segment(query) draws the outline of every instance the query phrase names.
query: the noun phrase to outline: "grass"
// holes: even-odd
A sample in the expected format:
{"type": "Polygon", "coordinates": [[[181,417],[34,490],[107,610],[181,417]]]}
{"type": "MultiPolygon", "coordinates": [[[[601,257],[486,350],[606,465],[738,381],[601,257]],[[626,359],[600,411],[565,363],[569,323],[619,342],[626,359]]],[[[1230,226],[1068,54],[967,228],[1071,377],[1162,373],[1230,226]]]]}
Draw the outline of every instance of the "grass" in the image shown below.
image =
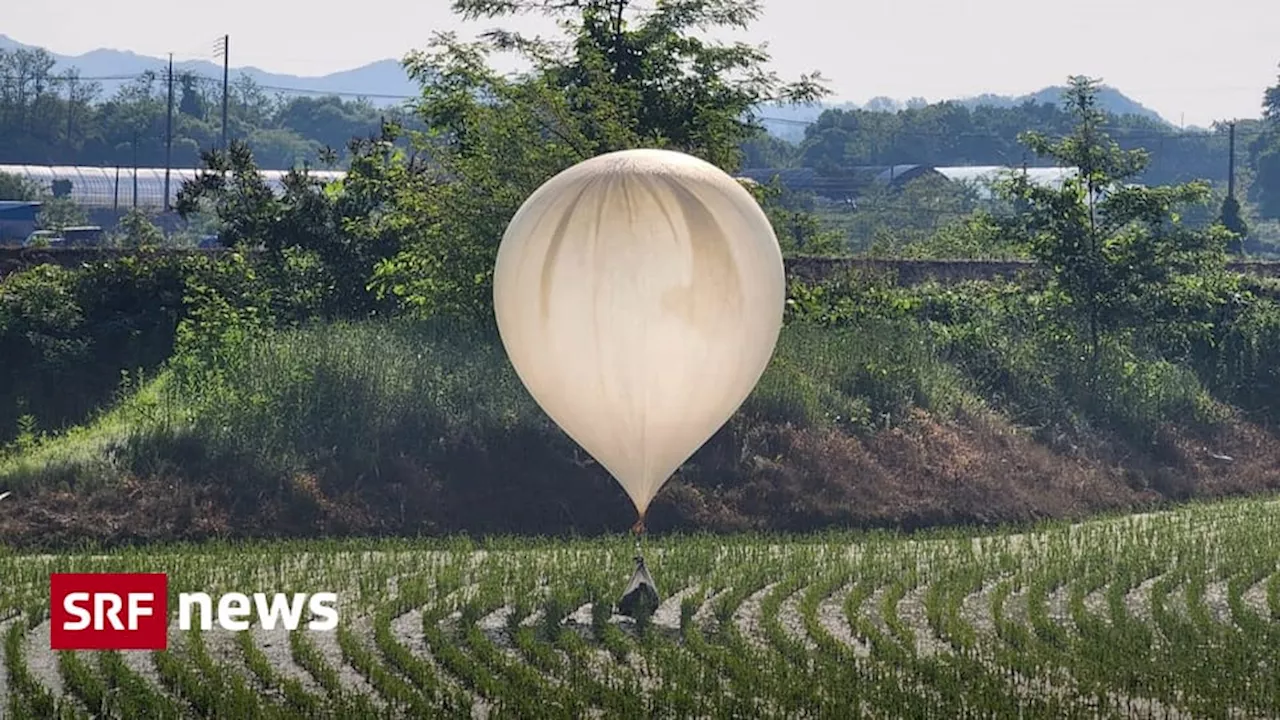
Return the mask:
{"type": "Polygon", "coordinates": [[[1280,557],[1280,500],[1255,499],[1192,505],[1154,515],[1104,518],[1078,524],[1050,523],[1014,532],[840,533],[794,536],[673,536],[649,540],[645,552],[667,602],[645,629],[584,603],[615,598],[628,574],[633,547],[626,536],[560,541],[512,538],[195,544],[55,556],[12,554],[0,557],[0,573],[14,580],[0,591],[0,618],[21,612],[6,628],[7,709],[13,717],[120,717],[137,707],[192,717],[199,709],[238,717],[469,716],[474,705],[499,716],[576,717],[595,710],[607,717],[792,717],[807,715],[922,717],[1215,717],[1229,711],[1269,717],[1280,711],[1280,687],[1269,668],[1280,658],[1276,580],[1280,557]],[[155,660],[162,684],[149,682],[111,654],[81,653],[58,658],[24,639],[47,620],[47,573],[58,571],[157,571],[168,571],[171,591],[339,592],[343,623],[337,638],[301,631],[268,652],[251,633],[221,640],[209,632],[189,634],[155,660]],[[66,695],[56,696],[41,679],[61,672],[66,695]],[[499,609],[515,613],[507,622],[487,620],[499,609]]]}
{"type": "MultiPolygon", "coordinates": [[[[257,477],[287,475],[324,466],[349,475],[376,473],[389,457],[408,456],[428,461],[442,442],[469,437],[496,437],[520,429],[548,433],[552,427],[514,375],[495,337],[459,336],[430,326],[400,322],[333,325],[275,333],[239,346],[219,356],[217,368],[176,362],[89,423],[61,435],[30,442],[0,459],[0,487],[70,487],[89,479],[98,481],[157,466],[224,466],[232,457],[242,475],[257,477]]],[[[838,332],[799,323],[784,329],[773,361],[740,414],[755,421],[866,432],[904,421],[912,408],[923,407],[943,416],[979,403],[956,368],[942,361],[922,327],[884,322],[838,332]]]]}
{"type": "MultiPolygon", "coordinates": [[[[150,377],[135,377],[110,406],[82,425],[56,435],[29,434],[0,453],[0,492],[14,491],[15,512],[0,520],[0,532],[24,545],[65,546],[91,538],[105,543],[230,536],[465,533],[606,533],[635,520],[614,482],[544,416],[514,374],[495,335],[443,325],[402,320],[318,325],[256,334],[182,352],[150,377]]],[[[800,298],[807,309],[784,325],[772,362],[736,416],[682,468],[680,488],[659,496],[653,527],[804,530],[855,523],[923,525],[1097,510],[1151,502],[1139,489],[1152,487],[1178,501],[1196,495],[1193,476],[1151,465],[1183,462],[1188,432],[1211,431],[1231,418],[1231,408],[1214,398],[1187,366],[1149,359],[1119,340],[1104,347],[1096,379],[1083,378],[1067,341],[1051,341],[1026,307],[1026,295],[1011,287],[928,289],[922,294],[866,283],[800,298]],[[1121,460],[1156,480],[1108,475],[1126,442],[1139,458],[1164,453],[1154,461],[1121,460]],[[1067,442],[1088,446],[1101,470],[1055,454],[1067,442]],[[982,490],[968,491],[948,478],[964,476],[982,490]]],[[[1232,467],[1242,487],[1269,488],[1260,457],[1232,467]]]]}

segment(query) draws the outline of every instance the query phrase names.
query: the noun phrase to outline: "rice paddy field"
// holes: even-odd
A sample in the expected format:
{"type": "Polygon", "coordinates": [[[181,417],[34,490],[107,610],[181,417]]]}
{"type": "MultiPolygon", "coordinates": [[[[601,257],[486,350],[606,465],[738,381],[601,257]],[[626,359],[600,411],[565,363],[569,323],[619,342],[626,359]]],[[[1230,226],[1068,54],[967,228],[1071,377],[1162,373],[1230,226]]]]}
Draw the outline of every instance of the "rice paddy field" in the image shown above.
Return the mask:
{"type": "Polygon", "coordinates": [[[358,718],[371,717],[460,718],[805,718],[1280,718],[1280,503],[1252,499],[1006,533],[855,534],[650,538],[644,551],[664,600],[652,617],[633,620],[610,610],[632,570],[632,539],[318,542],[218,544],[121,551],[104,555],[0,556],[3,716],[17,718],[358,718]],[[170,650],[159,652],[50,652],[47,575],[65,571],[161,571],[169,573],[172,610],[179,592],[339,592],[342,619],[337,632],[265,630],[171,632],[170,650]]]}

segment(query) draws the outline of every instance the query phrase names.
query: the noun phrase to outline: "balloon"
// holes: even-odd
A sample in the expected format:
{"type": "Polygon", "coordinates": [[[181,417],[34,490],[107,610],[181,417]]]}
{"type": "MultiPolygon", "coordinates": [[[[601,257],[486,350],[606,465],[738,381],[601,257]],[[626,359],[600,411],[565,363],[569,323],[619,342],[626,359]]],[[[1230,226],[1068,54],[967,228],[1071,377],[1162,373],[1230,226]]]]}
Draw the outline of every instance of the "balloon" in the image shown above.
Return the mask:
{"type": "Polygon", "coordinates": [[[600,155],[569,168],[540,186],[515,214],[501,241],[494,273],[494,306],[501,339],[518,376],[549,417],[608,470],[627,492],[641,517],[666,480],[729,419],[754,388],[772,355],[781,327],[785,302],[785,275],[779,246],[769,221],[753,197],[732,177],[705,161],[681,153],[659,150],[630,150],[600,155]]]}

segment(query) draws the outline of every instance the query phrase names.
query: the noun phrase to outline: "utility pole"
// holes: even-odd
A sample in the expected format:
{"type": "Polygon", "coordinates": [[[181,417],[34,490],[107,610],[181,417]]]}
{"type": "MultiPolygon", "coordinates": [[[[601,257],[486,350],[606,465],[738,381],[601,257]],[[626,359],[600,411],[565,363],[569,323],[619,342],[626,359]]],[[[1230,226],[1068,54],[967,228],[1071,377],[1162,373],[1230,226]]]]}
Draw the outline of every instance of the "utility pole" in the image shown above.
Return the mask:
{"type": "Polygon", "coordinates": [[[68,78],[67,120],[67,129],[66,134],[68,158],[68,164],[75,164],[72,160],[72,153],[73,147],[72,138],[76,75],[70,74],[68,78]]]}
{"type": "Polygon", "coordinates": [[[1229,124],[1229,162],[1228,185],[1228,198],[1234,198],[1235,180],[1235,175],[1234,171],[1235,163],[1235,132],[1236,124],[1234,121],[1229,124]]]}
{"type": "Polygon", "coordinates": [[[224,62],[222,109],[222,131],[221,144],[224,151],[228,149],[228,135],[229,69],[229,35],[223,35],[220,51],[224,62]]]}
{"type": "Polygon", "coordinates": [[[170,179],[173,111],[174,97],[174,87],[173,56],[170,52],[167,78],[168,86],[168,97],[166,123],[165,168],[164,193],[164,200],[163,207],[166,212],[170,210],[170,179]]]}
{"type": "Polygon", "coordinates": [[[133,201],[132,205],[135,210],[137,208],[138,192],[138,132],[135,128],[133,135],[133,201]]]}

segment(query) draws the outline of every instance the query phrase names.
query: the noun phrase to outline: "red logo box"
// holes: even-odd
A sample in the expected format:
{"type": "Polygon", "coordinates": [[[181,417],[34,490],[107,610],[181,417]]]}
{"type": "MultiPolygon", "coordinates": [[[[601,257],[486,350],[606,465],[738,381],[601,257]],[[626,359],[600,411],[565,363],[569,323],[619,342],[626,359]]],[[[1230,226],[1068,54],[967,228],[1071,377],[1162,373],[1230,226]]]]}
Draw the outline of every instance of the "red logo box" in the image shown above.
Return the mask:
{"type": "Polygon", "coordinates": [[[52,650],[167,650],[167,575],[162,573],[86,573],[82,574],[50,574],[50,646],[52,650]]]}

